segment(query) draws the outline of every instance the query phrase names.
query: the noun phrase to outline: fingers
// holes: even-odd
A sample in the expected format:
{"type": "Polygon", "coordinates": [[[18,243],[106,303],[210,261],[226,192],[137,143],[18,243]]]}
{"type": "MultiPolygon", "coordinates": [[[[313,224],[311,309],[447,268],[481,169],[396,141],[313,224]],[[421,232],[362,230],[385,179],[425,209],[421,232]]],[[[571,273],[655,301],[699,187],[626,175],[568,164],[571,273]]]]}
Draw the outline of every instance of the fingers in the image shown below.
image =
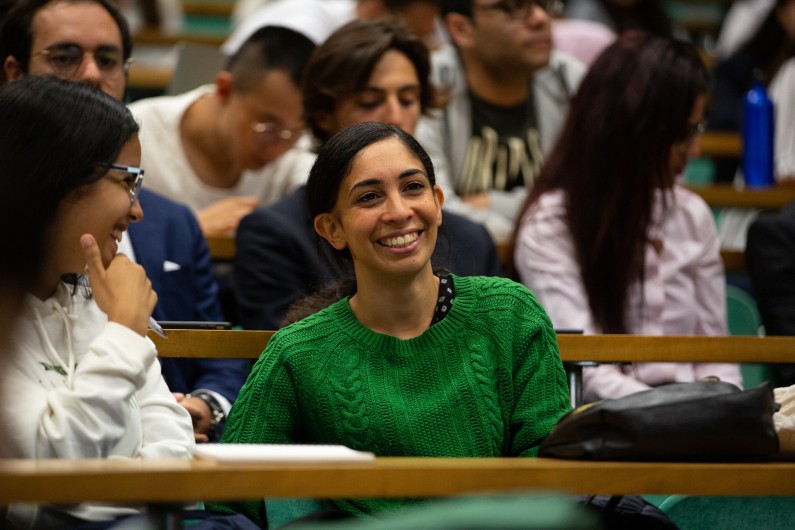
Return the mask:
{"type": "Polygon", "coordinates": [[[260,202],[258,197],[252,196],[248,196],[244,197],[238,197],[240,204],[244,206],[256,207],[260,202]]]}
{"type": "Polygon", "coordinates": [[[94,237],[90,234],[83,234],[80,239],[83,252],[87,265],[89,276],[89,278],[104,278],[105,272],[105,268],[102,262],[102,255],[94,237]]]}
{"type": "Polygon", "coordinates": [[[121,254],[116,254],[106,269],[102,269],[102,275],[95,278],[90,270],[90,280],[93,296],[100,309],[107,314],[109,320],[123,325],[144,336],[147,334],[149,318],[157,303],[157,297],[143,267],[130,261],[127,257],[121,254]]]}

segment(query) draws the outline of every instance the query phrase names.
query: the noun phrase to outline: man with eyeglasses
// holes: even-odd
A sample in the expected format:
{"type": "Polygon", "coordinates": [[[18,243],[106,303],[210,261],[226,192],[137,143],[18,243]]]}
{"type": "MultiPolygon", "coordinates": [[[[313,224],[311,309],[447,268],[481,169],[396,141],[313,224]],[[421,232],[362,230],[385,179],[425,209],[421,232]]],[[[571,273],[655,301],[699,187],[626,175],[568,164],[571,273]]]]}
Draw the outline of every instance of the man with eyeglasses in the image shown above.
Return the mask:
{"type": "Polygon", "coordinates": [[[304,126],[300,85],[304,67],[316,45],[303,34],[285,27],[269,26],[257,30],[228,61],[225,69],[217,74],[215,82],[176,96],[164,96],[139,100],[129,106],[141,124],[142,164],[147,170],[146,186],[176,200],[182,201],[194,210],[205,235],[229,234],[235,230],[240,220],[258,205],[266,206],[288,195],[305,181],[314,159],[308,144],[294,148],[301,137],[304,126]]]}
{"type": "Polygon", "coordinates": [[[550,150],[558,134],[568,108],[568,102],[584,72],[584,66],[574,58],[551,49],[550,11],[559,8],[560,2],[520,0],[441,0],[440,7],[444,23],[452,43],[433,53],[434,82],[450,89],[450,102],[435,120],[421,120],[416,136],[432,157],[446,195],[445,208],[468,216],[486,225],[497,243],[507,242],[512,235],[515,218],[530,186],[540,169],[544,154],[550,150]]]}
{"type": "MultiPolygon", "coordinates": [[[[20,0],[7,13],[0,28],[0,60],[9,82],[27,75],[51,75],[92,85],[121,100],[126,90],[127,68],[131,61],[132,41],[126,21],[114,4],[104,0],[20,0]]],[[[131,190],[146,213],[142,222],[130,224],[118,250],[144,267],[159,300],[152,316],[157,320],[216,321],[224,320],[218,297],[218,285],[211,271],[209,250],[196,219],[188,208],[140,187],[143,172],[135,168],[118,167],[110,169],[132,172],[131,190]]],[[[220,432],[224,415],[228,411],[247,375],[248,366],[244,360],[208,359],[160,359],[164,379],[194,420],[194,432],[197,441],[207,441],[220,432]]]]}

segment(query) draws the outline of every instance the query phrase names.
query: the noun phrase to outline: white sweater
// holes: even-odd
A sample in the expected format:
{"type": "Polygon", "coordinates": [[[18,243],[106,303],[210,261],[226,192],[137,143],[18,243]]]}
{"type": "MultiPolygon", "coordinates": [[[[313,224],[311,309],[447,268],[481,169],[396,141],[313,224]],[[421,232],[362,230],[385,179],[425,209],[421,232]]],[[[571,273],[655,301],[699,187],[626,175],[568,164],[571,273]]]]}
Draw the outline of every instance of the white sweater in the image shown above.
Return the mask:
{"type": "MultiPolygon", "coordinates": [[[[150,340],[119,324],[110,322],[92,299],[87,299],[80,291],[72,296],[72,287],[61,283],[53,297],[43,301],[29,295],[13,336],[2,383],[2,419],[8,427],[0,456],[11,458],[108,458],[123,459],[146,458],[189,458],[194,441],[191,420],[186,410],[177,404],[162,378],[154,344],[150,340]]],[[[66,514],[88,520],[105,520],[136,512],[135,508],[84,503],[66,507],[15,505],[10,508],[8,518],[16,528],[44,528],[61,526],[66,514]]]]}

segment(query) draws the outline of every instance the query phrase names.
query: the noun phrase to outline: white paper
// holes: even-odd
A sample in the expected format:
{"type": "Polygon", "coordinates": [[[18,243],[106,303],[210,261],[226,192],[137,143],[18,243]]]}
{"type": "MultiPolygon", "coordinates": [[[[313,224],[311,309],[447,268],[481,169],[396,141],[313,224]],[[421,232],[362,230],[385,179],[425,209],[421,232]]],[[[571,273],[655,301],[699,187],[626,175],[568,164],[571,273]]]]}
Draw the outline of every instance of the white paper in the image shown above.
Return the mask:
{"type": "Polygon", "coordinates": [[[222,462],[244,463],[248,462],[261,463],[266,462],[285,463],[360,462],[374,461],[375,456],[372,452],[357,451],[341,445],[309,445],[287,444],[197,444],[193,451],[194,457],[222,462]]]}

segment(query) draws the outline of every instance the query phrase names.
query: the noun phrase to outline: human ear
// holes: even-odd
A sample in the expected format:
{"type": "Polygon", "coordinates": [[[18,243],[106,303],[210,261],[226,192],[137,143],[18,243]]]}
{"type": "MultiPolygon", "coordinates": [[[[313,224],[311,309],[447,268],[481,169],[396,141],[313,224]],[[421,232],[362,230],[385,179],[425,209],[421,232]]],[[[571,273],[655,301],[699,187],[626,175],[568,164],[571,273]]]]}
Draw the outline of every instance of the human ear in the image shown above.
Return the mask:
{"type": "Polygon", "coordinates": [[[14,56],[10,55],[5,58],[3,66],[6,77],[8,81],[11,81],[19,79],[23,77],[24,73],[17,59],[14,56]]]}
{"type": "Polygon", "coordinates": [[[474,29],[470,18],[459,13],[449,13],[444,20],[448,33],[453,43],[460,48],[468,48],[472,46],[474,42],[474,29]]]}
{"type": "Polygon", "coordinates": [[[227,101],[231,95],[233,90],[232,75],[229,71],[221,71],[216,75],[215,84],[216,93],[223,102],[227,101]]]}
{"type": "Polygon", "coordinates": [[[338,219],[332,213],[323,213],[318,215],[314,219],[314,226],[317,233],[331,244],[337,250],[341,250],[347,247],[347,243],[343,236],[342,229],[338,219]]]}
{"type": "Polygon", "coordinates": [[[442,207],[444,202],[445,196],[444,198],[444,193],[440,186],[434,184],[433,190],[435,194],[435,198],[438,205],[438,210],[437,217],[440,225],[442,221],[442,207]]]}

